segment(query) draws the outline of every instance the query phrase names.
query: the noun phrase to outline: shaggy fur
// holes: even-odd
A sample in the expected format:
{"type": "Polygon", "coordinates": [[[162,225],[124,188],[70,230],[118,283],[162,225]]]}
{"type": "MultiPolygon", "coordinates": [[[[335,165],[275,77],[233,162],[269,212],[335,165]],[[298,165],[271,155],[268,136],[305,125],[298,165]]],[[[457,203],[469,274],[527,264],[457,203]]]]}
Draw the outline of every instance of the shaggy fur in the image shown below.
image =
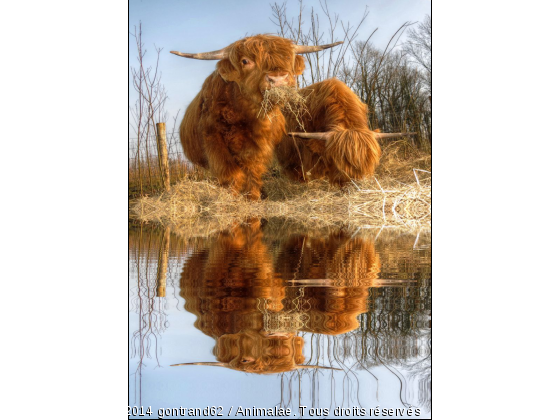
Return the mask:
{"type": "Polygon", "coordinates": [[[231,188],[236,193],[246,194],[249,199],[256,200],[261,197],[262,177],[273,156],[274,149],[285,133],[285,120],[277,106],[267,115],[274,118],[258,117],[264,91],[272,86],[266,76],[276,77],[288,74],[286,81],[287,86],[295,86],[295,77],[302,73],[304,66],[303,57],[295,54],[293,41],[278,37],[266,35],[258,35],[237,41],[226,48],[227,57],[217,62],[216,71],[207,78],[198,94],[188,107],[180,127],[180,137],[184,152],[189,160],[195,164],[208,169],[215,175],[222,186],[231,188]],[[242,63],[246,59],[250,60],[249,65],[242,63]]]}
{"type": "Polygon", "coordinates": [[[293,179],[303,181],[327,176],[331,184],[343,185],[353,179],[360,179],[373,174],[379,162],[381,151],[372,131],[368,129],[367,114],[367,107],[341,80],[329,79],[304,88],[300,92],[306,99],[306,105],[309,112],[303,115],[303,127],[300,126],[294,117],[286,112],[287,132],[320,132],[335,131],[334,136],[327,142],[322,140],[294,138],[285,135],[276,150],[279,162],[286,174],[293,179]]]}

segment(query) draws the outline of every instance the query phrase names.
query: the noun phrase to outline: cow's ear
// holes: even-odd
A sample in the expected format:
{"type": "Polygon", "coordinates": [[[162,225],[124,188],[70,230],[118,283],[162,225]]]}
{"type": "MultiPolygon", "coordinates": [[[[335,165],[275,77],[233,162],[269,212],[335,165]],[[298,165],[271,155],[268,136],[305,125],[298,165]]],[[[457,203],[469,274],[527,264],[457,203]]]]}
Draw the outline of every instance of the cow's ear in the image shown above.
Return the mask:
{"type": "Polygon", "coordinates": [[[217,70],[223,79],[228,82],[233,81],[240,81],[240,76],[239,71],[233,66],[229,59],[221,59],[217,64],[217,70]]]}
{"type": "Polygon", "coordinates": [[[294,63],[294,72],[296,75],[300,75],[302,74],[305,67],[304,58],[300,55],[296,55],[294,63]]]}

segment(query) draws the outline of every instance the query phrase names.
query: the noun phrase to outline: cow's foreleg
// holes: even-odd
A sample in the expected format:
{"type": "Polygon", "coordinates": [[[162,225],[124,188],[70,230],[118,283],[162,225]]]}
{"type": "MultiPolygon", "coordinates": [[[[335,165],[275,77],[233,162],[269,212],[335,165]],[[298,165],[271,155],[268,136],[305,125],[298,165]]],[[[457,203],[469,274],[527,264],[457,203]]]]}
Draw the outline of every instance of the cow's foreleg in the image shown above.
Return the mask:
{"type": "Polygon", "coordinates": [[[246,178],[246,182],[244,188],[244,192],[249,200],[258,200],[265,195],[262,189],[263,182],[262,180],[262,176],[265,172],[267,168],[265,164],[261,163],[254,163],[245,169],[247,175],[246,178]]]}
{"type": "Polygon", "coordinates": [[[227,188],[230,187],[234,194],[237,194],[242,192],[246,183],[246,174],[227,149],[218,147],[209,147],[207,149],[208,163],[210,171],[215,174],[220,185],[227,188]]]}
{"type": "Polygon", "coordinates": [[[233,163],[227,163],[221,162],[219,166],[213,169],[211,165],[210,168],[217,176],[219,184],[224,187],[228,188],[229,187],[235,195],[243,192],[247,177],[245,173],[237,164],[233,163]]]}

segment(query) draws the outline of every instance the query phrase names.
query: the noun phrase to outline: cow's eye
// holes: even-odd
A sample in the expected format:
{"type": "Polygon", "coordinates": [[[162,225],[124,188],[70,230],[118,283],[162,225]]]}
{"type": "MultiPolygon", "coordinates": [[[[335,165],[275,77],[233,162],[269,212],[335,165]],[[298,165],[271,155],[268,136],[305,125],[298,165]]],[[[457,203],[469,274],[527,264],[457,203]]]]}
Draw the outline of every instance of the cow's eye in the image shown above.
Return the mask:
{"type": "Polygon", "coordinates": [[[242,59],[242,64],[245,65],[249,64],[249,60],[245,59],[242,59]]]}

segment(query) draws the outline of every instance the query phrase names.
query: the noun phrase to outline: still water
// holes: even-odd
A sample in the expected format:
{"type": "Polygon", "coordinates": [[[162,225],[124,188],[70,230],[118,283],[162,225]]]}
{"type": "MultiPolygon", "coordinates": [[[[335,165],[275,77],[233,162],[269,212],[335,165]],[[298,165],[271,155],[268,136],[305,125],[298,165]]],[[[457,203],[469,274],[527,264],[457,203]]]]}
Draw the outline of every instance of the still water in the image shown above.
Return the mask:
{"type": "Polygon", "coordinates": [[[167,228],[131,224],[129,243],[129,418],[196,418],[225,417],[250,418],[325,418],[348,417],[377,418],[431,418],[431,246],[429,230],[407,231],[392,229],[312,229],[281,219],[267,220],[251,219],[205,237],[185,237],[167,228]]]}

